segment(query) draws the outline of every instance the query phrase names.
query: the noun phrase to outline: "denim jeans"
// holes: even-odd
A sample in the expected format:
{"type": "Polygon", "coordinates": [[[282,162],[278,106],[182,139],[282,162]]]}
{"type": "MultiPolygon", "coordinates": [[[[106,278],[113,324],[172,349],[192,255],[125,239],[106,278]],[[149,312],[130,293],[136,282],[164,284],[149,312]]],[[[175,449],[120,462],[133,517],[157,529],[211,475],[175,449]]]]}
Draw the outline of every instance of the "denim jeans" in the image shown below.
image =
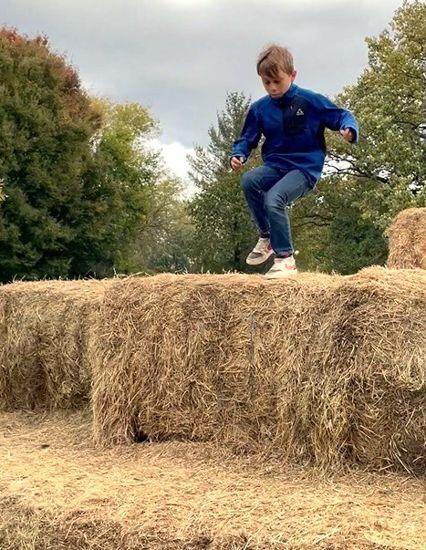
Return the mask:
{"type": "Polygon", "coordinates": [[[288,205],[312,191],[308,178],[299,170],[285,171],[263,165],[243,174],[241,178],[241,185],[250,210],[260,234],[269,232],[271,236],[271,246],[277,256],[293,255],[293,249],[288,211],[288,205]]]}

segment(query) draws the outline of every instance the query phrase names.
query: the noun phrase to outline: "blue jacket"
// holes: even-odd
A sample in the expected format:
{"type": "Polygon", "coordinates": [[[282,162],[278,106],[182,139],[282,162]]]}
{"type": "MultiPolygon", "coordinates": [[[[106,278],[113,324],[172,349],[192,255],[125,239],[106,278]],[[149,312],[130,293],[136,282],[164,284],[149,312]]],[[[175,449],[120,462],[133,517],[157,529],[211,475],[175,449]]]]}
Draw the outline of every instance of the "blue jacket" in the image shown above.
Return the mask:
{"type": "Polygon", "coordinates": [[[326,147],[324,133],[325,127],[335,131],[350,128],[355,134],[354,142],[358,141],[358,123],[350,111],[338,107],[325,97],[315,92],[301,88],[293,83],[288,90],[281,98],[273,99],[268,95],[261,98],[252,104],[248,112],[240,138],[234,142],[231,156],[242,157],[247,159],[252,149],[256,148],[263,134],[265,140],[262,146],[262,158],[265,165],[285,170],[299,169],[307,175],[313,187],[321,176],[326,154],[326,147]]]}

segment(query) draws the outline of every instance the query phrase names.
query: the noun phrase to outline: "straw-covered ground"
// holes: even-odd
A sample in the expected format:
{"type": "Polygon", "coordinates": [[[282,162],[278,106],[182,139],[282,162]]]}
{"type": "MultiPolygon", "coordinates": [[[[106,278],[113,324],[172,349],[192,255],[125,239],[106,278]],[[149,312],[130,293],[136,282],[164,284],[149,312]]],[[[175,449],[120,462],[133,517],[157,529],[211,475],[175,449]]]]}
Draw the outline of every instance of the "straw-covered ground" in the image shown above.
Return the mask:
{"type": "Polygon", "coordinates": [[[349,277],[308,272],[282,281],[268,281],[256,275],[164,275],[100,281],[48,281],[0,286],[0,550],[278,549],[426,549],[426,270],[426,208],[402,211],[389,230],[389,269],[371,267],[349,277]]]}
{"type": "Polygon", "coordinates": [[[328,479],[319,476],[312,469],[286,468],[273,462],[266,464],[252,457],[237,457],[224,448],[213,447],[210,443],[173,442],[136,444],[105,449],[94,447],[91,435],[91,420],[85,412],[27,413],[0,413],[0,549],[5,550],[60,550],[229,549],[323,549],[334,550],[393,549],[420,550],[426,548],[426,506],[424,481],[395,474],[369,474],[353,473],[328,479]]]}

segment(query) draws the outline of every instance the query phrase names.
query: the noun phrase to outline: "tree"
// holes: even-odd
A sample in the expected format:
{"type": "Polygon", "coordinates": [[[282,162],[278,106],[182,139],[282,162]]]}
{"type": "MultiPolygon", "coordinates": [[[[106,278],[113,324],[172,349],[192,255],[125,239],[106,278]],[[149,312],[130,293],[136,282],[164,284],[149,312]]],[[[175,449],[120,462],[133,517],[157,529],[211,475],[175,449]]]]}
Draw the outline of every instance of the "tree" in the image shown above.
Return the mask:
{"type": "Polygon", "coordinates": [[[350,273],[373,263],[384,263],[387,253],[387,245],[383,232],[397,213],[404,208],[426,205],[426,147],[426,6],[422,1],[406,2],[396,13],[388,29],[375,38],[368,38],[369,64],[355,85],[348,87],[337,97],[336,102],[346,105],[354,111],[360,123],[361,139],[357,146],[351,147],[334,135],[327,137],[329,153],[325,176],[318,186],[318,193],[296,204],[294,210],[294,238],[312,252],[310,256],[300,255],[304,267],[350,273]]]}
{"type": "Polygon", "coordinates": [[[366,189],[363,205],[364,217],[372,221],[377,228],[385,229],[397,212],[404,208],[425,205],[426,199],[426,3],[417,0],[405,3],[396,13],[388,28],[376,38],[368,38],[369,64],[354,86],[349,87],[339,96],[339,100],[351,106],[360,121],[362,136],[359,146],[349,151],[333,139],[331,143],[330,159],[337,162],[336,176],[371,182],[377,184],[366,189]]]}
{"type": "MultiPolygon", "coordinates": [[[[148,141],[158,130],[158,125],[151,117],[148,111],[138,104],[116,105],[102,102],[105,123],[94,139],[94,166],[90,176],[94,184],[88,188],[95,190],[99,207],[109,213],[108,224],[102,216],[100,224],[97,215],[84,212],[82,218],[82,242],[90,245],[87,235],[94,235],[93,245],[88,247],[87,265],[95,265],[97,275],[108,275],[114,272],[126,273],[137,272],[155,273],[161,271],[182,272],[190,269],[190,259],[187,252],[192,229],[185,206],[181,198],[182,187],[179,180],[171,176],[165,168],[160,153],[152,151],[148,141]]],[[[79,262],[83,261],[80,253],[79,262]]],[[[83,268],[79,265],[77,271],[83,268]]]]}
{"type": "MultiPolygon", "coordinates": [[[[159,154],[151,150],[147,144],[148,139],[157,131],[157,124],[146,109],[137,104],[116,105],[105,101],[98,100],[94,102],[103,115],[103,125],[91,139],[92,156],[83,177],[82,194],[78,197],[79,203],[76,213],[76,234],[70,249],[72,260],[70,268],[70,276],[82,274],[96,276],[111,276],[115,271],[126,272],[134,265],[131,259],[134,254],[134,242],[145,228],[150,212],[150,202],[154,187],[162,177],[162,170],[159,154]]],[[[135,266],[137,270],[143,266],[135,266]]]]}
{"type": "Polygon", "coordinates": [[[160,180],[149,188],[148,199],[148,208],[147,215],[132,246],[132,253],[128,259],[127,271],[143,271],[148,273],[169,272],[188,272],[191,268],[191,258],[190,251],[193,229],[187,210],[187,203],[181,198],[182,186],[179,180],[170,176],[165,172],[160,180]]]}
{"type": "Polygon", "coordinates": [[[370,220],[363,218],[362,202],[361,198],[368,188],[373,187],[375,183],[362,181],[340,180],[334,181],[326,178],[318,184],[317,191],[295,204],[292,210],[293,224],[293,233],[296,246],[300,251],[298,258],[299,267],[306,270],[317,270],[347,274],[353,273],[368,265],[379,265],[385,262],[387,255],[387,244],[382,232],[370,220]]]}
{"type": "Polygon", "coordinates": [[[156,184],[164,178],[159,155],[150,150],[146,142],[156,131],[158,126],[146,109],[136,104],[116,105],[90,98],[82,88],[76,71],[60,56],[51,52],[48,40],[42,37],[31,39],[21,36],[16,31],[3,29],[0,33],[0,66],[2,70],[2,83],[0,87],[0,179],[4,184],[5,199],[0,208],[0,280],[6,282],[16,277],[23,278],[94,276],[108,276],[132,266],[133,245],[147,224],[156,184]]]}
{"type": "MultiPolygon", "coordinates": [[[[193,249],[195,270],[218,272],[232,270],[248,270],[245,260],[248,250],[252,247],[255,233],[240,186],[241,173],[230,172],[229,163],[229,155],[234,141],[239,135],[251,100],[242,93],[235,92],[227,94],[225,108],[217,117],[217,127],[211,127],[208,132],[210,140],[207,148],[197,147],[194,159],[189,159],[192,169],[190,176],[199,190],[188,207],[194,227],[194,240],[193,249]]],[[[251,167],[259,161],[256,154],[251,162],[251,167]]]]}
{"type": "Polygon", "coordinates": [[[223,174],[204,188],[202,192],[194,197],[190,205],[190,215],[195,227],[193,250],[196,270],[217,272],[237,270],[242,271],[247,269],[245,258],[249,247],[253,245],[253,238],[255,234],[240,187],[239,174],[223,174]]]}
{"type": "Polygon", "coordinates": [[[58,55],[50,51],[47,39],[40,37],[29,39],[19,35],[16,31],[4,29],[0,31],[0,63],[2,78],[0,89],[0,179],[4,184],[5,199],[0,208],[0,281],[8,281],[14,277],[61,276],[67,275],[71,261],[70,255],[65,252],[76,235],[73,206],[81,193],[82,178],[90,153],[89,139],[101,124],[100,113],[92,106],[88,97],[81,88],[77,73],[58,55]]]}

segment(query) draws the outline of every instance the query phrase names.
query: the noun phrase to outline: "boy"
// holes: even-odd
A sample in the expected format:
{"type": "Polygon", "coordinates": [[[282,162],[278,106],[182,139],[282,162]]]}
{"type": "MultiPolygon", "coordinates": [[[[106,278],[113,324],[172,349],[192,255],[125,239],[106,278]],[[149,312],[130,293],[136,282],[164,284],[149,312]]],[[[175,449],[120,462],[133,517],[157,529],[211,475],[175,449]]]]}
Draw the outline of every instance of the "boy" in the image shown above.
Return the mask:
{"type": "Polygon", "coordinates": [[[274,264],[266,274],[269,279],[286,277],[297,272],[293,251],[289,219],[287,209],[290,204],[311,192],[320,177],[326,154],[324,133],[325,127],[339,132],[347,142],[358,142],[358,123],[350,112],[335,105],[325,97],[312,91],[298,87],[293,82],[296,76],[291,53],[286,48],[273,44],[260,54],[257,63],[257,70],[267,94],[250,106],[241,135],[234,143],[230,159],[231,168],[238,171],[247,160],[252,149],[256,148],[261,137],[265,138],[262,148],[263,165],[243,174],[241,180],[241,185],[259,233],[258,242],[246,260],[249,265],[261,265],[275,252],[274,264]]]}

